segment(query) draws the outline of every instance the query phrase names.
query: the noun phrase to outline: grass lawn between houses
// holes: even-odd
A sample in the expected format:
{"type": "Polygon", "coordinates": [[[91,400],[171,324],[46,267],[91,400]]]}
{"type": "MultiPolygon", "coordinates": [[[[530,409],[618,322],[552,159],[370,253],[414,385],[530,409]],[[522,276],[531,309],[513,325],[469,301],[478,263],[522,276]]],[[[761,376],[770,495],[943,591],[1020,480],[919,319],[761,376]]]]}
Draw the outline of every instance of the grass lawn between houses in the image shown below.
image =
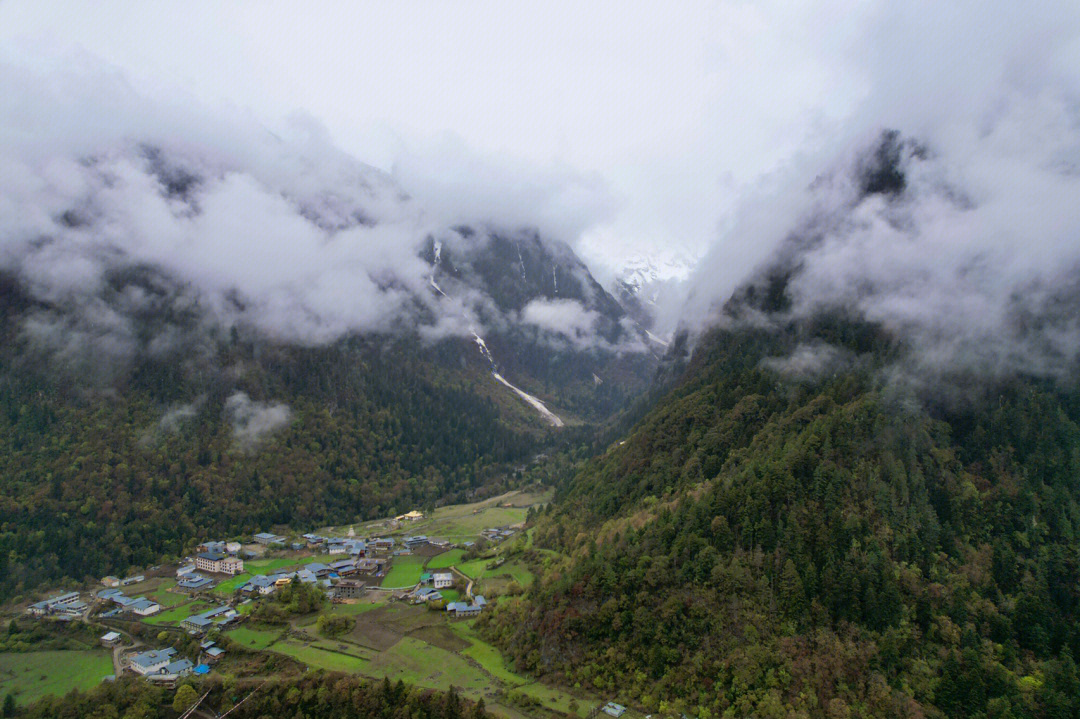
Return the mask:
{"type": "Polygon", "coordinates": [[[197,614],[212,608],[212,605],[201,601],[197,601],[191,604],[178,606],[163,611],[155,615],[145,618],[143,621],[149,624],[154,625],[175,624],[192,615],[197,614]]]}
{"type": "Polygon", "coordinates": [[[331,608],[330,613],[334,615],[345,616],[353,616],[364,613],[379,607],[384,606],[384,602],[373,602],[362,600],[352,604],[336,604],[331,608]]]}
{"type": "Polygon", "coordinates": [[[248,582],[252,575],[246,572],[244,572],[222,582],[211,590],[213,594],[225,597],[230,597],[242,586],[248,582]]]}
{"type": "Polygon", "coordinates": [[[177,585],[175,580],[170,579],[158,587],[154,592],[146,596],[156,602],[164,608],[172,607],[187,602],[190,598],[184,593],[168,591],[177,585]]]}
{"type": "Polygon", "coordinates": [[[242,626],[224,633],[228,638],[246,648],[254,650],[260,650],[265,649],[275,642],[282,634],[283,629],[258,629],[246,626],[242,626]]]}
{"type": "Polygon", "coordinates": [[[439,569],[448,568],[460,562],[465,553],[463,549],[456,549],[444,552],[433,557],[428,561],[427,566],[428,570],[435,569],[439,569]]]}
{"type": "Polygon", "coordinates": [[[488,564],[494,560],[488,558],[479,558],[457,565],[457,569],[474,580],[480,578],[484,573],[488,564]]]}
{"type": "Polygon", "coordinates": [[[382,582],[382,587],[391,589],[412,587],[418,583],[423,572],[425,558],[420,556],[408,555],[395,557],[391,569],[382,582]]]}
{"type": "Polygon", "coordinates": [[[103,650],[88,650],[84,651],[59,650],[48,651],[0,654],[0,694],[12,694],[20,705],[29,704],[46,695],[62,695],[73,689],[87,690],[97,685],[103,677],[112,673],[113,667],[110,652],[103,650]]]}
{"type": "Polygon", "coordinates": [[[341,652],[328,650],[293,639],[289,639],[272,644],[269,650],[292,657],[314,668],[360,674],[366,674],[369,661],[360,657],[341,652]]]}

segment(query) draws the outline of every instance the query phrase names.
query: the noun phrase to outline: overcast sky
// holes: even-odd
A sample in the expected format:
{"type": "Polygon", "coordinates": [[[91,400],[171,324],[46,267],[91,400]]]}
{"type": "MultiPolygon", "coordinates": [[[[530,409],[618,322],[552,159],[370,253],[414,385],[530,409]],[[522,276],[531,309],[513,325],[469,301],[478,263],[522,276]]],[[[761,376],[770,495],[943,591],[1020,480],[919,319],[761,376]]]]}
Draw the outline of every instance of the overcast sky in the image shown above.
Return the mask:
{"type": "Polygon", "coordinates": [[[855,2],[560,3],[452,2],[124,2],[82,3],[9,0],[0,4],[0,38],[10,47],[61,54],[74,45],[118,67],[140,87],[180,88],[210,104],[231,103],[273,128],[292,112],[304,111],[326,125],[335,143],[360,159],[388,170],[474,162],[552,177],[578,172],[604,185],[612,200],[576,243],[588,260],[614,268],[635,252],[701,254],[714,240],[741,191],[795,153],[829,135],[868,92],[870,80],[851,53],[882,12],[874,6],[855,2]]]}

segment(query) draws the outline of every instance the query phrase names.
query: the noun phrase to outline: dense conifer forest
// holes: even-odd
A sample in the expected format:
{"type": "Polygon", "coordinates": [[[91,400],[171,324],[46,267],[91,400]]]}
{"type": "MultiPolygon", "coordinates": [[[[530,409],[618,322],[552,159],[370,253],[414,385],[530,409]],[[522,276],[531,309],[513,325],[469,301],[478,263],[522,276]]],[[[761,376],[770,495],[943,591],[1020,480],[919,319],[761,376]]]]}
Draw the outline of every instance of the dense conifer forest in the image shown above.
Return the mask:
{"type": "Polygon", "coordinates": [[[445,692],[421,691],[397,682],[375,682],[335,673],[314,672],[303,676],[262,683],[233,684],[205,683],[197,691],[184,684],[177,691],[156,687],[134,676],[106,683],[86,693],[74,692],[60,698],[46,698],[18,715],[27,719],[162,719],[177,715],[207,691],[206,705],[222,712],[235,708],[230,715],[239,719],[344,719],[354,717],[377,717],[381,719],[483,719],[488,716],[481,701],[475,703],[460,697],[452,690],[445,692]],[[178,702],[170,709],[176,695],[192,700],[178,702]]]}
{"type": "Polygon", "coordinates": [[[140,364],[121,386],[92,388],[69,382],[53,369],[41,372],[10,356],[0,386],[0,596],[5,597],[62,577],[97,577],[179,555],[207,537],[241,536],[276,526],[311,528],[319,524],[382,516],[441,501],[460,500],[485,487],[493,490],[505,485],[543,445],[545,429],[525,405],[499,393],[480,363],[468,364],[475,349],[463,344],[425,348],[406,342],[359,342],[324,348],[274,348],[234,345],[219,356],[220,365],[243,369],[233,373],[184,374],[180,361],[140,364]],[[238,391],[255,401],[288,405],[288,418],[278,429],[260,436],[238,436],[225,407],[238,391]],[[172,423],[161,421],[177,405],[183,408],[172,423]]]}
{"type": "Polygon", "coordinates": [[[535,542],[566,555],[526,596],[501,605],[486,629],[524,669],[603,691],[626,691],[649,710],[709,716],[921,716],[1075,716],[1080,709],[1080,564],[1076,550],[1080,529],[1080,393],[1064,386],[1021,376],[990,383],[954,375],[922,394],[888,378],[902,349],[870,325],[833,318],[789,326],[787,331],[717,330],[702,341],[683,380],[633,431],[564,485],[555,503],[536,520],[535,542]],[[859,358],[851,368],[810,378],[783,376],[768,367],[767,357],[784,356],[808,341],[828,341],[859,358]]]}

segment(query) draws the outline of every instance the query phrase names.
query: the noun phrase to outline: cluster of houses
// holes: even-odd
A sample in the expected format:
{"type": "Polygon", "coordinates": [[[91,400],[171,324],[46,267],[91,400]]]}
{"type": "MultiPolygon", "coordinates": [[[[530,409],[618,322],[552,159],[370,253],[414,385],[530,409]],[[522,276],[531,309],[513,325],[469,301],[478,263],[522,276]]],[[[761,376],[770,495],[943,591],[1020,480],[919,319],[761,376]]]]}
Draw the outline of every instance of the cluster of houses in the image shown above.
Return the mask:
{"type": "Polygon", "coordinates": [[[214,581],[210,578],[196,572],[196,565],[188,565],[178,568],[176,572],[177,581],[177,589],[186,593],[192,593],[209,590],[215,585],[214,581]]]}
{"type": "Polygon", "coordinates": [[[128,658],[128,668],[134,673],[144,677],[169,680],[184,676],[191,673],[195,667],[194,663],[185,658],[176,659],[177,649],[171,648],[150,650],[132,655],[128,658]]]}
{"type": "Polygon", "coordinates": [[[161,611],[161,607],[158,603],[144,597],[129,597],[117,589],[105,589],[97,593],[97,598],[110,602],[116,606],[112,611],[107,613],[106,616],[112,616],[122,613],[134,614],[143,617],[151,616],[161,611]]]}
{"type": "MultiPolygon", "coordinates": [[[[442,601],[446,598],[439,589],[446,589],[454,586],[454,575],[450,572],[436,572],[432,574],[426,573],[421,575],[421,586],[412,593],[412,601],[416,603],[426,603],[442,601]],[[429,584],[433,586],[423,586],[429,584]]],[[[482,595],[476,595],[471,602],[452,601],[446,605],[446,611],[456,618],[461,618],[477,616],[488,603],[482,595]]]]}
{"type": "Polygon", "coordinates": [[[110,575],[105,577],[101,580],[103,585],[108,588],[116,588],[122,586],[128,586],[145,581],[145,575],[136,575],[122,579],[110,575]]]}
{"type": "Polygon", "coordinates": [[[329,554],[347,554],[353,556],[366,556],[369,549],[367,542],[361,539],[325,537],[311,533],[302,535],[303,543],[294,543],[293,548],[298,550],[307,548],[329,554]]]}
{"type": "Polygon", "coordinates": [[[270,533],[262,532],[254,535],[255,542],[267,546],[274,544],[280,544],[284,545],[287,539],[283,536],[270,533]]]}
{"type": "Polygon", "coordinates": [[[478,616],[487,604],[486,599],[481,595],[476,595],[471,603],[467,602],[451,602],[446,605],[446,611],[453,616],[457,618],[465,618],[478,616]]]}
{"type": "Polygon", "coordinates": [[[238,616],[236,610],[228,606],[222,605],[200,613],[190,616],[180,622],[180,627],[190,633],[197,634],[203,633],[214,627],[222,627],[234,621],[238,616]]]}
{"type": "Polygon", "coordinates": [[[50,616],[58,619],[67,620],[78,618],[86,610],[87,604],[81,600],[79,592],[69,592],[55,595],[29,606],[27,610],[32,616],[41,617],[50,616]]]}
{"type": "Polygon", "coordinates": [[[205,642],[201,648],[200,664],[196,664],[189,659],[178,657],[176,649],[171,648],[149,650],[127,656],[127,668],[133,673],[157,684],[175,686],[179,679],[190,674],[201,675],[209,674],[210,669],[209,664],[216,662],[225,652],[216,647],[214,642],[205,642]]]}
{"type": "Polygon", "coordinates": [[[481,532],[481,536],[490,542],[499,542],[511,538],[515,533],[515,531],[511,529],[487,528],[481,532]]]}
{"type": "Polygon", "coordinates": [[[377,575],[384,572],[386,560],[381,558],[364,558],[359,560],[349,559],[340,560],[328,564],[317,562],[310,563],[298,571],[253,576],[240,590],[245,594],[266,595],[294,581],[305,583],[317,583],[328,589],[332,597],[341,598],[337,590],[343,583],[342,578],[360,574],[377,575]],[[335,585],[332,580],[339,580],[335,585]]]}

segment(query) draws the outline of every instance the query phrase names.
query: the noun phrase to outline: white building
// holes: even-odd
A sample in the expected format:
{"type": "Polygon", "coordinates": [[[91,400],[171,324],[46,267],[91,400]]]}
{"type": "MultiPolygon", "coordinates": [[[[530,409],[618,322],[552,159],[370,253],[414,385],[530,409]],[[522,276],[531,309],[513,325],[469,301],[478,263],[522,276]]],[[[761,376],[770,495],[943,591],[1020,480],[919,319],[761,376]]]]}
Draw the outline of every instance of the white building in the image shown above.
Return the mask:
{"type": "Polygon", "coordinates": [[[160,650],[152,650],[133,655],[130,659],[130,667],[132,671],[140,675],[157,674],[172,662],[172,656],[176,655],[176,650],[171,648],[160,650]]]}
{"type": "Polygon", "coordinates": [[[160,605],[153,601],[143,598],[139,598],[127,608],[131,611],[140,616],[150,616],[159,612],[161,609],[160,605]]]}
{"type": "Polygon", "coordinates": [[[61,595],[54,596],[40,602],[31,605],[27,611],[33,615],[42,616],[57,613],[74,611],[78,611],[85,608],[85,603],[80,601],[80,594],[77,592],[69,592],[61,595]]]}
{"type": "Polygon", "coordinates": [[[233,575],[243,571],[243,560],[235,557],[228,557],[218,553],[205,552],[197,555],[195,559],[195,565],[197,569],[214,573],[223,573],[233,575]]]}
{"type": "Polygon", "coordinates": [[[433,574],[433,582],[436,589],[452,587],[454,583],[454,578],[452,573],[448,572],[439,572],[433,574]]]}
{"type": "Polygon", "coordinates": [[[266,545],[275,544],[285,544],[286,538],[282,536],[269,533],[259,533],[254,535],[254,540],[258,543],[266,545]]]}

